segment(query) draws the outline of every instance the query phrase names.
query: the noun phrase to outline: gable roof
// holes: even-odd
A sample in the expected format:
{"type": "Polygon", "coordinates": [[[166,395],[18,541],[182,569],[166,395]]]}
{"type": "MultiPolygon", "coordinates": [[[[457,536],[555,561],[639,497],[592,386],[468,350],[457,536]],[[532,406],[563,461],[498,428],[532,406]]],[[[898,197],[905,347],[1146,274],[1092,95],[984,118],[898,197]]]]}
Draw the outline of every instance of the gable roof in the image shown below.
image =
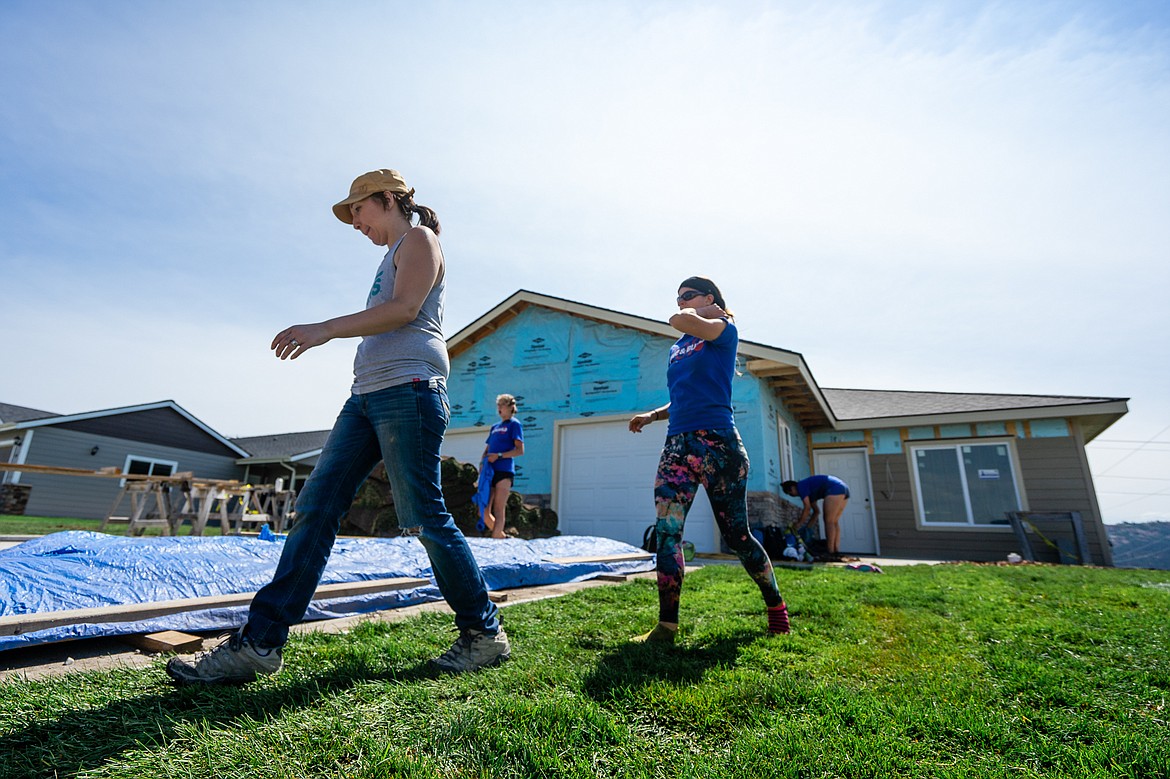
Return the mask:
{"type": "Polygon", "coordinates": [[[860,429],[874,426],[897,427],[945,423],[938,417],[955,416],[957,421],[969,422],[1074,417],[1081,418],[1087,442],[1127,412],[1127,398],[973,393],[904,391],[824,388],[823,392],[833,408],[840,429],[860,429]]]}
{"type": "MultiPolygon", "coordinates": [[[[536,306],[617,327],[633,329],[675,341],[680,333],[665,322],[521,289],[510,296],[447,340],[449,356],[455,357],[489,335],[530,306],[536,306]]],[[[739,354],[746,359],[748,371],[764,380],[803,426],[810,428],[832,426],[835,421],[829,405],[823,396],[801,354],[793,351],[742,339],[739,343],[739,354]]]]}
{"type": "Polygon", "coordinates": [[[234,443],[249,453],[247,457],[241,458],[240,463],[258,464],[264,462],[294,462],[320,454],[330,431],[323,430],[259,436],[232,439],[234,443]]]}
{"type": "Polygon", "coordinates": [[[176,413],[207,435],[241,456],[248,456],[246,452],[192,415],[172,400],[165,400],[152,403],[86,412],[76,414],[56,415],[16,422],[0,424],[0,431],[19,430],[58,425],[161,409],[168,409],[176,413]]]}
{"type": "Polygon", "coordinates": [[[29,408],[11,404],[0,403],[0,425],[22,422],[50,417],[59,416],[56,413],[29,408]]]}
{"type": "MultiPolygon", "coordinates": [[[[857,430],[875,426],[896,427],[946,423],[1077,417],[1088,442],[1127,412],[1127,398],[836,389],[819,388],[801,353],[761,343],[740,339],[739,350],[749,372],[764,381],[800,424],[811,430],[822,428],[857,430]]],[[[633,329],[675,340],[679,334],[665,322],[520,289],[448,339],[448,352],[453,358],[491,334],[531,305],[618,327],[633,329]]]]}

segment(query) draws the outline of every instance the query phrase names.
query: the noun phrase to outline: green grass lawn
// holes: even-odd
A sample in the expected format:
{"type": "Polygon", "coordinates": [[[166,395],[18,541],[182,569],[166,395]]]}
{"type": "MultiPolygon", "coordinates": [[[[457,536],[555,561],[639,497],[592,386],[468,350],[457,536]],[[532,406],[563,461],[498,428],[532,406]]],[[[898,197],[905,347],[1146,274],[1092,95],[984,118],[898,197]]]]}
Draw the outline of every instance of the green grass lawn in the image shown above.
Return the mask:
{"type": "Polygon", "coordinates": [[[68,530],[88,530],[97,531],[101,524],[101,520],[25,516],[21,515],[0,515],[0,535],[45,535],[56,532],[68,530]]]}
{"type": "Polygon", "coordinates": [[[670,647],[630,645],[626,639],[651,627],[656,616],[656,591],[650,579],[505,608],[514,659],[500,668],[464,677],[436,677],[426,664],[453,639],[449,617],[433,614],[394,624],[368,623],[346,635],[295,636],[286,650],[286,668],[280,674],[240,688],[177,689],[168,685],[160,662],[148,671],[91,672],[41,681],[0,684],[0,776],[211,777],[1136,777],[1170,777],[1170,572],[1043,566],[964,565],[895,567],[880,575],[833,568],[777,571],[793,617],[793,635],[768,639],[759,594],[739,567],[709,566],[689,575],[684,586],[681,644],[670,647]]]}
{"type": "MultiPolygon", "coordinates": [[[[46,535],[57,532],[70,530],[99,531],[102,519],[84,519],[11,515],[0,515],[0,536],[13,535],[46,535]]],[[[110,523],[105,532],[125,535],[127,528],[127,523],[110,523]]],[[[219,535],[219,520],[213,520],[205,530],[205,535],[219,535]]],[[[149,527],[144,529],[143,536],[158,536],[162,534],[162,527],[149,527]]],[[[186,523],[179,528],[178,535],[189,535],[191,531],[190,523],[186,523]]]]}

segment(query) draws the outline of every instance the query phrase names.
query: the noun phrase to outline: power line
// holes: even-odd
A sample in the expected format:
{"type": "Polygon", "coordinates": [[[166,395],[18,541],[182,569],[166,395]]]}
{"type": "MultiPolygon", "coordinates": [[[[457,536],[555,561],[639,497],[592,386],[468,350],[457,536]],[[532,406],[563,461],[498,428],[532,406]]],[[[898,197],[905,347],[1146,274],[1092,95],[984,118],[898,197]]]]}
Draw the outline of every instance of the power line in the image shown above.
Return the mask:
{"type": "Polygon", "coordinates": [[[1097,475],[1104,475],[1117,467],[1135,454],[1143,449],[1147,445],[1152,443],[1164,433],[1170,429],[1169,424],[1150,439],[1120,459],[1110,467],[1097,475]]]}
{"type": "MultiPolygon", "coordinates": [[[[1111,512],[1139,501],[1148,498],[1166,496],[1170,493],[1170,487],[1169,487],[1154,493],[1144,494],[1130,500],[1125,501],[1120,504],[1109,507],[1111,512]]],[[[1122,494],[1136,494],[1134,493],[1119,493],[1122,494]]]]}
{"type": "MultiPolygon", "coordinates": [[[[1145,449],[1145,446],[1129,446],[1121,445],[1115,446],[1111,445],[1105,446],[1099,446],[1094,442],[1088,446],[1092,446],[1095,451],[1131,451],[1145,449]]],[[[1162,442],[1152,442],[1149,446],[1155,447],[1150,450],[1154,452],[1164,452],[1170,450],[1167,448],[1156,448],[1159,447],[1170,447],[1170,445],[1162,442]]]]}
{"type": "Polygon", "coordinates": [[[1094,448],[1087,450],[1092,451],[1146,451],[1150,454],[1165,454],[1170,451],[1170,447],[1161,448],[1153,447],[1099,447],[1094,443],[1090,443],[1089,446],[1094,448]]]}
{"type": "Polygon", "coordinates": [[[1150,481],[1170,481],[1170,477],[1149,477],[1127,476],[1096,476],[1093,478],[1120,479],[1150,481]]]}

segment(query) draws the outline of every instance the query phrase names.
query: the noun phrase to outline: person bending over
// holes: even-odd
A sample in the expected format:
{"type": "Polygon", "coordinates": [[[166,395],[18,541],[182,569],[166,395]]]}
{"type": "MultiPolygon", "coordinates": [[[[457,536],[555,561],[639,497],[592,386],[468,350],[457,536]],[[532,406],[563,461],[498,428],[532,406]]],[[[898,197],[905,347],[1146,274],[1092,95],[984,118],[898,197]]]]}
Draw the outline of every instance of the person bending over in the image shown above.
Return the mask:
{"type": "Polygon", "coordinates": [[[839,545],[840,533],[839,521],[850,496],[848,485],[843,481],[831,475],[815,475],[799,481],[784,481],[780,488],[787,496],[799,498],[803,501],[802,513],[796,524],[797,530],[816,524],[818,513],[817,502],[822,502],[827,552],[830,557],[840,557],[839,545]]]}

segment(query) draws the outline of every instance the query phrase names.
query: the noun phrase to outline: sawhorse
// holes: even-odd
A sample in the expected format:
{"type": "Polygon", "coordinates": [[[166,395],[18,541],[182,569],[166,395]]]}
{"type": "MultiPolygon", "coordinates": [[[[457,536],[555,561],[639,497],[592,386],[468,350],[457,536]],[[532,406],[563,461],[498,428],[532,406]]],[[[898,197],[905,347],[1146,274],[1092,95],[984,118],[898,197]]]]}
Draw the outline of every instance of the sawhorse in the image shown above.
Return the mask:
{"type": "Polygon", "coordinates": [[[137,480],[127,480],[121,487],[115,500],[98,530],[103,532],[109,522],[128,522],[127,535],[140,536],[148,526],[162,527],[164,535],[175,535],[177,530],[173,517],[169,509],[169,485],[157,481],[137,480]],[[129,513],[125,515],[115,514],[126,497],[130,501],[129,513]],[[155,507],[153,511],[149,511],[152,503],[155,507]]]}
{"type": "Polygon", "coordinates": [[[1030,512],[1016,511],[1006,513],[1021,548],[1021,553],[1025,560],[1036,561],[1027,531],[1026,525],[1047,542],[1046,538],[1040,532],[1040,528],[1063,530],[1071,528],[1077,551],[1074,556],[1057,547],[1062,563],[1066,554],[1077,557],[1077,562],[1082,565],[1091,565],[1091,560],[1082,519],[1080,513],[1075,511],[1063,512],[1030,512]]]}

